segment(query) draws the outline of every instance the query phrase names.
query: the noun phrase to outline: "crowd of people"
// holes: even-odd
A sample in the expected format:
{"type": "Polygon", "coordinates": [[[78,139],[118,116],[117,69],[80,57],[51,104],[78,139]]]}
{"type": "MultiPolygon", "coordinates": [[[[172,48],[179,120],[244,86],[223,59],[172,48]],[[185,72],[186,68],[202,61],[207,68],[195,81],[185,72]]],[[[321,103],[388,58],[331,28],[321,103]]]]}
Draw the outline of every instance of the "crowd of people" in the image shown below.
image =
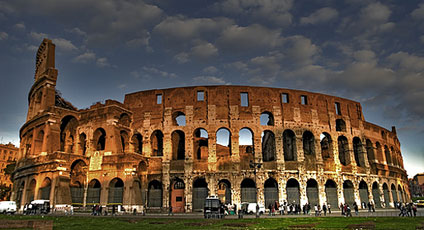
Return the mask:
{"type": "Polygon", "coordinates": [[[399,216],[405,217],[406,216],[412,217],[412,216],[416,217],[417,210],[417,206],[415,204],[411,203],[405,203],[395,202],[395,207],[400,210],[399,216]]]}

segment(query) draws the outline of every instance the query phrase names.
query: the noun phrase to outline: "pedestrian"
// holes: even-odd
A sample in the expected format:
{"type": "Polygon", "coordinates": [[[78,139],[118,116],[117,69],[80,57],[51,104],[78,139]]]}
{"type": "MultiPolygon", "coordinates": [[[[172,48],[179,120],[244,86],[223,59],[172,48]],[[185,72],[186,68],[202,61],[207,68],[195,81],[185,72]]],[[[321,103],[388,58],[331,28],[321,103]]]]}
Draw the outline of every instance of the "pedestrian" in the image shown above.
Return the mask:
{"type": "Polygon", "coordinates": [[[417,207],[414,203],[412,208],[413,212],[415,218],[416,217],[417,209],[417,207]]]}
{"type": "Polygon", "coordinates": [[[344,205],[342,203],[340,204],[341,214],[342,216],[345,215],[344,209],[344,205]]]}
{"type": "Polygon", "coordinates": [[[318,216],[318,207],[315,203],[314,209],[315,213],[315,216],[318,216]]]}
{"type": "Polygon", "coordinates": [[[256,203],[256,218],[259,218],[259,205],[260,204],[256,203]]]}
{"type": "Polygon", "coordinates": [[[327,212],[327,207],[325,203],[324,202],[323,207],[324,216],[326,216],[327,212]]]}
{"type": "Polygon", "coordinates": [[[409,203],[407,207],[408,215],[409,216],[413,217],[412,216],[412,203],[409,203]]]}
{"type": "Polygon", "coordinates": [[[168,216],[174,215],[173,214],[173,210],[172,205],[169,205],[169,209],[168,216]]]}
{"type": "Polygon", "coordinates": [[[329,202],[327,206],[328,210],[328,213],[331,214],[331,204],[329,202]]]}
{"type": "Polygon", "coordinates": [[[359,210],[358,211],[358,206],[355,201],[354,204],[353,204],[356,216],[358,216],[359,210]]]}
{"type": "Polygon", "coordinates": [[[346,211],[347,214],[346,215],[348,218],[349,216],[352,217],[351,210],[350,206],[349,205],[345,205],[347,206],[346,211]]]}
{"type": "Polygon", "coordinates": [[[70,209],[70,215],[73,215],[74,213],[74,208],[71,204],[70,209]]]}
{"type": "Polygon", "coordinates": [[[116,208],[115,205],[112,205],[112,216],[116,216],[115,215],[116,208]]]}

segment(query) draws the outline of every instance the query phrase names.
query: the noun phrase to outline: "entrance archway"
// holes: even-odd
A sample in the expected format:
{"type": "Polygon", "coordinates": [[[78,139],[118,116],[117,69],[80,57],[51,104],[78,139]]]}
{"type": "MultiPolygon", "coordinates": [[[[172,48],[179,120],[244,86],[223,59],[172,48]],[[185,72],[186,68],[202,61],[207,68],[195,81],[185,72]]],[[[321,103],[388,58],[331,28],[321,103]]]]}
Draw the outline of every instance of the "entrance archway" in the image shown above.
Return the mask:
{"type": "Polygon", "coordinates": [[[157,181],[158,180],[154,180],[150,182],[148,186],[148,207],[156,207],[154,208],[162,207],[162,186],[161,182],[157,181]]]}
{"type": "Polygon", "coordinates": [[[43,182],[40,189],[39,190],[39,195],[40,199],[45,200],[50,200],[51,181],[50,178],[46,177],[43,182]]]}
{"type": "Polygon", "coordinates": [[[397,195],[396,188],[394,184],[391,185],[391,190],[393,202],[398,202],[399,200],[397,195]]]}
{"type": "Polygon", "coordinates": [[[295,179],[289,179],[287,182],[286,190],[287,192],[287,202],[291,204],[293,203],[298,204],[300,204],[300,197],[299,184],[297,180],[295,179]]]}
{"type": "Polygon", "coordinates": [[[361,203],[365,202],[367,205],[369,201],[369,197],[368,186],[365,181],[362,180],[359,185],[359,192],[361,203]]]}
{"type": "Polygon", "coordinates": [[[123,193],[124,185],[123,181],[119,178],[115,178],[110,182],[109,186],[108,203],[109,204],[122,204],[123,202],[123,193]]]}
{"type": "Polygon", "coordinates": [[[26,202],[28,202],[28,203],[34,200],[35,190],[36,184],[36,180],[34,179],[32,179],[27,189],[27,194],[26,198],[27,196],[26,202]]]}
{"type": "Polygon", "coordinates": [[[383,207],[381,205],[380,192],[379,187],[377,182],[374,182],[372,186],[372,190],[373,198],[375,205],[375,207],[379,208],[383,207]]]}
{"type": "Polygon", "coordinates": [[[265,181],[264,188],[265,204],[265,208],[268,208],[270,204],[272,204],[276,203],[274,202],[279,200],[278,191],[278,185],[276,180],[272,178],[269,178],[269,179],[265,181]]]}
{"type": "Polygon", "coordinates": [[[218,184],[218,191],[217,191],[219,199],[220,199],[222,203],[227,204],[231,204],[232,202],[232,200],[231,195],[232,197],[231,188],[231,184],[228,180],[224,179],[222,180],[220,180],[218,184]]]}
{"type": "Polygon", "coordinates": [[[257,201],[256,186],[255,182],[251,179],[249,178],[247,178],[243,180],[241,184],[241,202],[256,203],[257,201]]]}
{"type": "Polygon", "coordinates": [[[346,180],[343,184],[343,191],[344,195],[345,203],[351,205],[349,206],[353,207],[353,203],[355,202],[354,195],[354,188],[353,184],[350,180],[346,180]]]}
{"type": "Polygon", "coordinates": [[[184,212],[185,203],[184,192],[185,188],[185,184],[182,179],[177,178],[172,182],[171,187],[171,202],[172,212],[176,213],[180,213],[184,212]]]}
{"type": "Polygon", "coordinates": [[[383,185],[383,192],[385,204],[385,208],[389,208],[390,206],[389,207],[390,203],[389,192],[388,186],[385,182],[383,185]]]}
{"type": "Polygon", "coordinates": [[[318,184],[315,179],[311,179],[307,181],[307,185],[306,189],[307,193],[308,203],[312,206],[316,205],[320,205],[318,191],[318,184]]]}
{"type": "Polygon", "coordinates": [[[327,204],[329,204],[333,207],[335,208],[338,207],[338,198],[337,185],[333,180],[329,179],[326,183],[325,186],[325,190],[326,194],[327,204]]]}
{"type": "Polygon", "coordinates": [[[100,182],[96,179],[92,179],[88,185],[88,188],[86,202],[87,205],[92,205],[99,204],[100,202],[101,186],[100,182]]]}
{"type": "Polygon", "coordinates": [[[192,202],[193,210],[199,209],[203,209],[206,198],[208,195],[208,186],[205,179],[203,178],[197,178],[193,183],[193,191],[192,202]]]}

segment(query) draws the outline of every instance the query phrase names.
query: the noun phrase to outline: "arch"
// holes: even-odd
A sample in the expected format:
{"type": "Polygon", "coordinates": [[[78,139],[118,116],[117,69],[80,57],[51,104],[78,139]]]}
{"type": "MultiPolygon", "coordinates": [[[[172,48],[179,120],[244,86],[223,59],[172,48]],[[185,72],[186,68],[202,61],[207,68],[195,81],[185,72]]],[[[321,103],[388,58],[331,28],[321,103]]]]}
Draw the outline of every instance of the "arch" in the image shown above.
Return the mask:
{"type": "Polygon", "coordinates": [[[179,130],[174,130],[171,135],[172,145],[172,159],[175,160],[184,160],[185,158],[185,135],[183,131],[179,130]]]}
{"type": "Polygon", "coordinates": [[[265,130],[262,134],[262,154],[263,162],[275,161],[276,159],[276,151],[275,140],[275,136],[273,132],[268,130],[265,130]]]}
{"type": "Polygon", "coordinates": [[[220,199],[222,203],[227,204],[231,204],[232,202],[232,198],[231,185],[230,181],[226,180],[227,179],[223,179],[218,182],[218,191],[217,191],[219,199],[220,199]]]}
{"type": "Polygon", "coordinates": [[[84,156],[85,156],[87,149],[87,137],[85,133],[81,133],[79,136],[79,142],[80,154],[84,156]]]}
{"type": "Polygon", "coordinates": [[[184,192],[185,188],[185,184],[183,180],[179,178],[175,178],[171,183],[171,200],[172,212],[179,213],[184,212],[185,203],[184,192]]]}
{"type": "Polygon", "coordinates": [[[386,163],[388,164],[392,164],[392,161],[389,148],[388,148],[386,144],[384,147],[385,153],[384,151],[385,155],[386,163]]]}
{"type": "Polygon", "coordinates": [[[143,144],[143,138],[141,134],[139,133],[137,133],[133,135],[131,139],[131,144],[132,142],[134,152],[141,154],[142,154],[143,144]]]}
{"type": "Polygon", "coordinates": [[[121,148],[122,153],[123,152],[127,152],[128,151],[129,143],[129,136],[127,132],[122,130],[123,131],[120,131],[121,148]]]}
{"type": "Polygon", "coordinates": [[[254,203],[258,202],[257,201],[257,195],[256,184],[253,180],[249,178],[245,178],[241,183],[241,202],[254,203]]]}
{"type": "Polygon", "coordinates": [[[153,156],[163,156],[163,134],[160,130],[156,130],[152,133],[151,138],[152,157],[153,156]]]}
{"type": "Polygon", "coordinates": [[[105,150],[106,142],[106,133],[104,129],[102,128],[97,128],[93,134],[93,139],[95,144],[95,148],[98,152],[99,151],[105,150]]]}
{"type": "Polygon", "coordinates": [[[362,143],[359,137],[354,137],[353,140],[353,148],[354,156],[356,163],[358,167],[364,167],[365,165],[364,159],[363,158],[362,143]]]}
{"type": "Polygon", "coordinates": [[[39,195],[38,195],[40,199],[45,200],[50,200],[51,181],[52,180],[48,177],[46,177],[43,181],[41,186],[39,190],[39,195]]]}
{"type": "Polygon", "coordinates": [[[123,202],[123,197],[124,183],[121,178],[115,177],[117,178],[112,179],[109,184],[108,205],[109,204],[122,204],[123,202]]]}
{"type": "Polygon", "coordinates": [[[266,112],[261,113],[260,118],[260,125],[267,126],[274,126],[274,117],[272,113],[268,111],[264,111],[266,112]]]}
{"type": "Polygon", "coordinates": [[[341,164],[345,166],[349,164],[350,164],[350,159],[348,146],[348,142],[346,137],[344,136],[339,136],[338,139],[338,143],[339,159],[341,164]]]}
{"type": "Polygon", "coordinates": [[[194,132],[193,144],[194,148],[195,160],[206,160],[208,157],[208,133],[205,129],[201,128],[197,128],[194,132]]]}
{"type": "Polygon", "coordinates": [[[101,188],[101,184],[98,179],[93,179],[89,182],[88,186],[87,195],[86,201],[87,205],[93,205],[101,203],[100,202],[101,188]]]}
{"type": "Polygon", "coordinates": [[[160,181],[156,180],[152,180],[148,185],[148,204],[147,202],[148,207],[152,207],[157,208],[162,207],[162,184],[160,181]]]}
{"type": "Polygon", "coordinates": [[[84,191],[84,187],[82,183],[80,183],[86,180],[87,164],[82,160],[76,160],[71,164],[70,173],[70,187],[72,204],[78,205],[82,205],[83,203],[84,191]]]}
{"type": "Polygon", "coordinates": [[[404,202],[403,195],[403,190],[400,184],[398,186],[397,192],[398,190],[398,199],[402,204],[404,202]]]}
{"type": "Polygon", "coordinates": [[[186,124],[186,117],[184,113],[180,111],[177,111],[173,113],[172,117],[173,121],[173,125],[176,126],[185,126],[186,124]]]}
{"type": "Polygon", "coordinates": [[[296,147],[296,137],[295,133],[291,130],[285,130],[283,133],[283,143],[284,157],[284,161],[295,161],[297,160],[296,147]]]}
{"type": "Polygon", "coordinates": [[[318,190],[318,184],[316,180],[314,179],[310,179],[307,181],[306,192],[308,200],[308,203],[311,205],[320,205],[318,190]]]}
{"type": "Polygon", "coordinates": [[[253,131],[249,128],[245,128],[247,127],[240,129],[239,134],[239,145],[240,153],[251,154],[253,153],[254,145],[254,136],[253,131]]]}
{"type": "Polygon", "coordinates": [[[74,149],[73,150],[74,144],[74,138],[76,134],[76,130],[78,126],[78,121],[74,116],[70,115],[69,115],[62,118],[60,126],[60,151],[63,151],[68,153],[72,153],[74,149]]]}
{"type": "Polygon", "coordinates": [[[374,203],[377,208],[381,208],[382,207],[381,202],[380,195],[381,197],[379,186],[377,182],[374,182],[372,185],[372,191],[374,203]]]}
{"type": "Polygon", "coordinates": [[[393,183],[391,186],[391,188],[392,198],[393,202],[399,202],[399,200],[397,194],[396,187],[393,183]]]}
{"type": "Polygon", "coordinates": [[[368,204],[369,200],[369,192],[367,183],[363,180],[361,180],[361,182],[359,184],[359,192],[361,203],[363,203],[368,204]]]}
{"type": "Polygon", "coordinates": [[[384,161],[383,158],[382,148],[380,143],[378,142],[376,142],[376,146],[377,158],[380,163],[382,163],[384,161]]]}
{"type": "Polygon", "coordinates": [[[354,188],[353,183],[349,180],[345,180],[343,184],[343,192],[346,205],[347,204],[353,207],[353,203],[355,203],[354,192],[354,188]]]}
{"type": "Polygon", "coordinates": [[[16,200],[17,208],[20,208],[23,202],[23,194],[25,187],[25,181],[22,181],[19,186],[17,190],[16,200]]]}
{"type": "Polygon", "coordinates": [[[337,185],[333,180],[329,179],[326,182],[325,186],[325,190],[327,203],[333,207],[338,207],[338,196],[337,185]]]}
{"type": "Polygon", "coordinates": [[[231,131],[226,128],[221,128],[217,130],[216,135],[216,154],[220,156],[231,155],[231,131]]]}
{"type": "Polygon", "coordinates": [[[41,153],[42,151],[43,142],[44,138],[44,131],[42,130],[40,130],[36,136],[36,138],[34,144],[34,153],[37,154],[41,153]]]}
{"type": "Polygon", "coordinates": [[[202,209],[204,208],[204,204],[209,192],[208,191],[208,185],[205,179],[206,178],[197,178],[197,179],[193,181],[193,194],[192,199],[193,210],[202,209]]]}
{"type": "Polygon", "coordinates": [[[333,154],[332,151],[333,147],[332,146],[332,142],[331,135],[325,132],[323,132],[320,136],[320,143],[321,149],[322,159],[325,160],[333,158],[333,154]]]}
{"type": "Polygon", "coordinates": [[[375,159],[374,149],[373,144],[371,141],[372,140],[366,139],[366,147],[367,155],[370,166],[374,163],[375,159]]]}
{"type": "Polygon", "coordinates": [[[336,119],[336,131],[342,132],[346,132],[346,124],[344,120],[342,119],[336,119]]]}
{"type": "Polygon", "coordinates": [[[390,206],[389,207],[390,201],[389,188],[387,184],[385,182],[383,185],[383,190],[384,202],[385,208],[389,208],[390,206]]]}
{"type": "Polygon", "coordinates": [[[126,113],[122,113],[119,118],[118,123],[119,124],[123,126],[129,127],[130,126],[131,120],[130,116],[126,113]]]}
{"type": "Polygon", "coordinates": [[[34,198],[36,186],[36,180],[34,179],[32,179],[27,188],[26,194],[27,194],[26,202],[28,203],[34,200],[35,196],[34,198]]]}
{"type": "Polygon", "coordinates": [[[269,208],[271,204],[272,205],[277,201],[279,200],[278,184],[276,180],[274,178],[270,178],[266,180],[264,184],[264,190],[265,204],[265,208],[269,208]]]}
{"type": "Polygon", "coordinates": [[[300,204],[300,187],[299,183],[296,179],[292,178],[288,180],[286,186],[287,198],[287,202],[293,204],[300,204]]]}
{"type": "Polygon", "coordinates": [[[305,131],[303,134],[302,138],[303,142],[303,150],[305,155],[315,155],[315,139],[313,133],[309,131],[305,131]]]}

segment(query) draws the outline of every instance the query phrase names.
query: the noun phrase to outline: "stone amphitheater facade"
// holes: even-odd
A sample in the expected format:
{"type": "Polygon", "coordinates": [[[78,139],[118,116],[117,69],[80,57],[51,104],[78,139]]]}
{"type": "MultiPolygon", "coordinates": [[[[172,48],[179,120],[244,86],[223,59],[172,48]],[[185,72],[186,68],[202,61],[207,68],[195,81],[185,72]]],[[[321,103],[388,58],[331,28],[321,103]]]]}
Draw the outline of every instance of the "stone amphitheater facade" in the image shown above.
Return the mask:
{"type": "Polygon", "coordinates": [[[49,199],[52,205],[70,204],[84,206],[96,204],[105,205],[121,204],[130,210],[143,207],[150,211],[166,211],[171,205],[174,212],[189,212],[201,209],[206,195],[217,195],[224,203],[240,204],[244,202],[258,202],[267,205],[275,201],[302,204],[319,204],[328,203],[335,207],[341,203],[359,203],[373,201],[377,207],[393,207],[395,201],[404,202],[410,200],[407,177],[395,128],[388,130],[364,120],[360,103],[343,98],[297,90],[244,86],[202,86],[149,90],[127,94],[123,103],[113,100],[97,103],[86,109],[78,109],[62,98],[55,88],[58,72],[55,68],[55,45],[46,38],[37,52],[35,80],[28,97],[29,104],[27,120],[20,130],[20,159],[14,174],[13,199],[22,205],[34,199],[49,199]]]}

